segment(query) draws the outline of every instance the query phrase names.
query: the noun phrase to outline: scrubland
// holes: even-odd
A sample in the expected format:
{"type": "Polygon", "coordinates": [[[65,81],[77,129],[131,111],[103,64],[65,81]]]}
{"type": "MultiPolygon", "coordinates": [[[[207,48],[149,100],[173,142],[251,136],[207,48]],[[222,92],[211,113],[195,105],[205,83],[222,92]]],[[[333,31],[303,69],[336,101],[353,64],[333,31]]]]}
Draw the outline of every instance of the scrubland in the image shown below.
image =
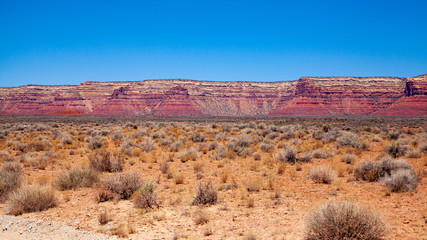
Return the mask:
{"type": "Polygon", "coordinates": [[[277,118],[255,119],[206,119],[74,117],[3,117],[0,122],[0,213],[60,222],[88,231],[132,239],[392,239],[423,239],[427,234],[427,180],[427,127],[425,118],[277,118]]]}

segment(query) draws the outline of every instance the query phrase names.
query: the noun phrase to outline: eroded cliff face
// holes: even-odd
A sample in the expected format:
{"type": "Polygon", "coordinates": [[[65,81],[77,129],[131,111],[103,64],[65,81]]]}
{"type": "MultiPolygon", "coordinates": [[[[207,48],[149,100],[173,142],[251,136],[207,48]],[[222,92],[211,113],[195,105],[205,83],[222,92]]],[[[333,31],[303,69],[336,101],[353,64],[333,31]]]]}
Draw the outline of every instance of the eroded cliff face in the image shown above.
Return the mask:
{"type": "Polygon", "coordinates": [[[218,82],[183,80],[149,80],[138,82],[85,82],[75,86],[25,86],[13,88],[0,88],[0,114],[74,114],[97,115],[157,115],[180,116],[256,116],[279,115],[427,115],[427,74],[411,78],[389,78],[385,77],[367,78],[342,77],[326,78],[303,77],[296,81],[264,83],[256,82],[218,82]]]}

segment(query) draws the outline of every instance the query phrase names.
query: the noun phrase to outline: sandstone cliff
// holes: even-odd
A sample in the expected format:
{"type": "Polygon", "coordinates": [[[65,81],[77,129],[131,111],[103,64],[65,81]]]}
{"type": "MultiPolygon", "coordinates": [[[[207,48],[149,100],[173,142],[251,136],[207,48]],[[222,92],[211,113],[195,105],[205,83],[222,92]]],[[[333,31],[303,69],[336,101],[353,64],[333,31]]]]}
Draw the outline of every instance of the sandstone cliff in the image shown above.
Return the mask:
{"type": "Polygon", "coordinates": [[[84,82],[76,86],[37,86],[33,85],[11,88],[0,88],[0,114],[74,114],[97,115],[158,115],[181,116],[257,116],[282,115],[427,115],[427,74],[415,77],[404,78],[374,77],[370,78],[338,77],[321,78],[317,77],[303,77],[296,81],[274,82],[267,83],[259,82],[216,82],[173,79],[175,80],[149,80],[138,82],[84,82]]]}

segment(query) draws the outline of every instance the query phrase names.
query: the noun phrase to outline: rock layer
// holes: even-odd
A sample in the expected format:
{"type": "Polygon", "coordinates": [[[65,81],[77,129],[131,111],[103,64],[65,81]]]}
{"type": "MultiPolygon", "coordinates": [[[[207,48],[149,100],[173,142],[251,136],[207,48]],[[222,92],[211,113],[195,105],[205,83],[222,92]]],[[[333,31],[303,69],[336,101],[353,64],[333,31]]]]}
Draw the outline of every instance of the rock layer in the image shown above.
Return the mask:
{"type": "Polygon", "coordinates": [[[147,80],[139,82],[84,82],[76,86],[38,86],[32,85],[10,88],[0,88],[0,114],[37,114],[133,115],[204,116],[264,116],[273,115],[277,116],[296,115],[386,115],[419,116],[427,115],[427,74],[410,78],[373,77],[369,78],[343,77],[303,77],[296,81],[272,82],[220,82],[185,80],[180,79],[168,80],[147,80]]]}

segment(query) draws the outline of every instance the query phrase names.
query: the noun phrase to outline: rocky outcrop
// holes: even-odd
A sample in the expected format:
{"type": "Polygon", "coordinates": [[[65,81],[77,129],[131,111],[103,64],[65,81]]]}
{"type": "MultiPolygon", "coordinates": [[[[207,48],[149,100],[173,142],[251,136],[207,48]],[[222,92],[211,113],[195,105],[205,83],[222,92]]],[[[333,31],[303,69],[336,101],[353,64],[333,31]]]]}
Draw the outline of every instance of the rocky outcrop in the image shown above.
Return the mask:
{"type": "Polygon", "coordinates": [[[180,116],[237,116],[300,115],[427,115],[427,74],[415,77],[407,78],[375,77],[371,78],[339,77],[322,78],[318,77],[303,77],[296,81],[274,82],[220,82],[185,80],[180,79],[168,80],[149,80],[138,82],[84,82],[76,86],[37,86],[31,85],[12,88],[0,88],[0,114],[59,114],[110,115],[157,115],[180,116]]]}

